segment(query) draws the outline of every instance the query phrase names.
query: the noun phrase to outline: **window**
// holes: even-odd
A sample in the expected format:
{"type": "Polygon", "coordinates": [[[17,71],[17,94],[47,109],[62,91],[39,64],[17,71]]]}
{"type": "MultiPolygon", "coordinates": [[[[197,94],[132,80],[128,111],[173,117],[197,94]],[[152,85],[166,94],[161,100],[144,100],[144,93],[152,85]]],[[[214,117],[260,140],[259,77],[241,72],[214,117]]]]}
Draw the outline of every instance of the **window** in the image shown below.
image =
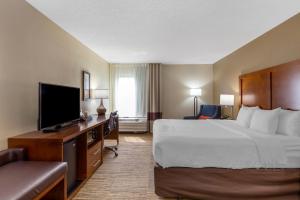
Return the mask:
{"type": "Polygon", "coordinates": [[[146,117],[148,108],[148,94],[149,90],[148,85],[149,80],[148,73],[148,65],[144,64],[116,64],[111,67],[112,72],[111,77],[112,81],[113,101],[113,109],[118,111],[120,117],[146,117]]]}
{"type": "Polygon", "coordinates": [[[126,117],[135,117],[136,111],[136,100],[137,100],[136,96],[136,92],[135,81],[134,77],[120,77],[118,83],[118,93],[116,101],[116,108],[119,112],[120,115],[126,117]]]}

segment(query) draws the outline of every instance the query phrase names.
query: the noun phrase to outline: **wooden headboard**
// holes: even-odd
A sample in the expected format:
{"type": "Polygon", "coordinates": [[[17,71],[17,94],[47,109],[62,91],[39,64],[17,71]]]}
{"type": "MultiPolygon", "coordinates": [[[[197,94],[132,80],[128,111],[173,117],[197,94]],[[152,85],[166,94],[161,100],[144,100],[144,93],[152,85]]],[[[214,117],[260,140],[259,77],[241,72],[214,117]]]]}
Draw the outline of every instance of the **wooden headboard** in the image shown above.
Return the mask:
{"type": "Polygon", "coordinates": [[[246,74],[240,76],[240,86],[241,104],[249,106],[259,106],[264,109],[274,109],[280,107],[285,109],[296,110],[300,110],[300,60],[296,60],[291,62],[279,65],[262,70],[246,74]]]}

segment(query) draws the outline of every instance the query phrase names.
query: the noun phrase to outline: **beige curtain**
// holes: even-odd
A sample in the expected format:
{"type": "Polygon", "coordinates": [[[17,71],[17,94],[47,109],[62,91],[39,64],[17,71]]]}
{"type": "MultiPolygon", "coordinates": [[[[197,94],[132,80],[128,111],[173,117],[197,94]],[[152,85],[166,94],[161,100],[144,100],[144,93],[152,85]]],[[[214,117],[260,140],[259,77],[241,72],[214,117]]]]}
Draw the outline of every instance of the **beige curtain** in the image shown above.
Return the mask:
{"type": "Polygon", "coordinates": [[[149,101],[148,120],[148,124],[150,132],[152,132],[153,128],[153,124],[154,120],[163,118],[162,117],[162,114],[160,104],[160,72],[161,64],[149,64],[149,101]]]}

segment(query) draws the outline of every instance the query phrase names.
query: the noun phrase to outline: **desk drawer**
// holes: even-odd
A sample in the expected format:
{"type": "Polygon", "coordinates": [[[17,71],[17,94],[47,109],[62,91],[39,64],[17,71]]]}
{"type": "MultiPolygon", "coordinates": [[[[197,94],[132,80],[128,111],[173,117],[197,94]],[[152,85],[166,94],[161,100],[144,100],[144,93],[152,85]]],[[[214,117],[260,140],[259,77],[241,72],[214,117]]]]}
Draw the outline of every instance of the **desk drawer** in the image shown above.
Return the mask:
{"type": "Polygon", "coordinates": [[[88,176],[89,176],[101,165],[102,161],[102,144],[100,140],[99,142],[95,144],[90,148],[88,149],[87,158],[87,162],[88,176]]]}
{"type": "Polygon", "coordinates": [[[91,176],[98,167],[102,164],[102,160],[99,158],[100,159],[94,160],[94,162],[88,164],[87,168],[87,172],[88,176],[91,176]]]}
{"type": "Polygon", "coordinates": [[[87,157],[88,163],[92,163],[93,161],[98,159],[101,158],[102,154],[102,144],[100,140],[99,142],[95,144],[90,148],[88,149],[88,153],[87,157]]]}

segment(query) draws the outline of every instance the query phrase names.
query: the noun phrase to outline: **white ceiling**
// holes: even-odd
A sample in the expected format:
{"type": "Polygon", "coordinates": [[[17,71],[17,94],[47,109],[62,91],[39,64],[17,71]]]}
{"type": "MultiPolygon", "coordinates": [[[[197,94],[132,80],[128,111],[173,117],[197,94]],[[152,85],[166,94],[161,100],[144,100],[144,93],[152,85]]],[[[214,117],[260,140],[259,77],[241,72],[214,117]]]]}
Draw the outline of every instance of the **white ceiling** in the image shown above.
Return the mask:
{"type": "Polygon", "coordinates": [[[198,64],[213,63],[229,54],[296,14],[300,11],[300,0],[295,0],[26,0],[33,6],[61,27],[109,62],[114,63],[143,63],[152,62],[186,64],[198,64]]]}

